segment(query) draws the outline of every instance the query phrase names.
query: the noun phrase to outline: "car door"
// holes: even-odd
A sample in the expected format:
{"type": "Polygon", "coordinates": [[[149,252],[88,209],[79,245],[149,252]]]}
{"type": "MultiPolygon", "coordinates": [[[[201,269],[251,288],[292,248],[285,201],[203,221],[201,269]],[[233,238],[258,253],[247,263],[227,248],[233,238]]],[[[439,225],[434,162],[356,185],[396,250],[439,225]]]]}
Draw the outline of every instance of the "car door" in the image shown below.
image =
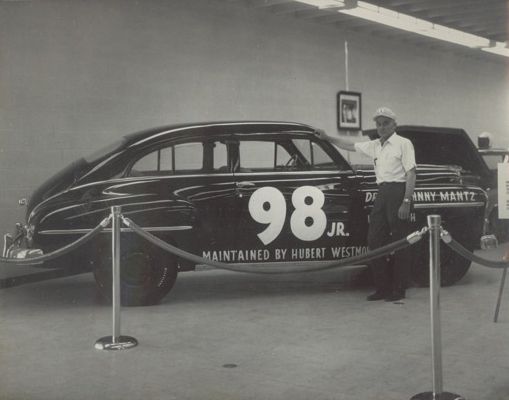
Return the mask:
{"type": "Polygon", "coordinates": [[[321,261],[346,257],[359,250],[364,242],[364,233],[354,218],[355,182],[353,170],[339,166],[330,150],[325,147],[312,135],[296,133],[237,135],[238,151],[234,174],[236,188],[238,228],[235,237],[235,247],[245,259],[240,261],[258,262],[277,261],[287,262],[304,261],[321,261]]]}
{"type": "Polygon", "coordinates": [[[168,236],[183,249],[190,250],[200,256],[212,251],[217,251],[229,247],[234,234],[228,227],[229,212],[235,200],[236,191],[228,149],[228,135],[194,135],[189,139],[181,139],[162,143],[145,151],[134,160],[128,174],[131,184],[142,182],[136,192],[143,195],[137,198],[126,211],[130,214],[139,215],[145,225],[155,227],[154,232],[159,236],[168,236]]]}

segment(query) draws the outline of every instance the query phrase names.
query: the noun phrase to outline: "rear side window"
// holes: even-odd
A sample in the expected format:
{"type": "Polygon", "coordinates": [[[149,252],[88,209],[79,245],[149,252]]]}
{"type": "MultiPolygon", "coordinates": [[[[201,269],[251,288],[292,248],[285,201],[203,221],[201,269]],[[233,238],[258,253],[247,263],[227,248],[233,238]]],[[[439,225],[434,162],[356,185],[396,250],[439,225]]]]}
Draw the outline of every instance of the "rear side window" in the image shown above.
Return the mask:
{"type": "Polygon", "coordinates": [[[138,159],[132,166],[127,176],[175,175],[192,174],[207,172],[222,172],[227,170],[227,157],[226,144],[219,142],[191,142],[189,143],[177,144],[156,149],[138,159]]]}
{"type": "Polygon", "coordinates": [[[203,169],[203,147],[202,143],[187,143],[183,144],[180,144],[172,147],[174,155],[174,173],[185,172],[194,172],[199,171],[203,169]]]}

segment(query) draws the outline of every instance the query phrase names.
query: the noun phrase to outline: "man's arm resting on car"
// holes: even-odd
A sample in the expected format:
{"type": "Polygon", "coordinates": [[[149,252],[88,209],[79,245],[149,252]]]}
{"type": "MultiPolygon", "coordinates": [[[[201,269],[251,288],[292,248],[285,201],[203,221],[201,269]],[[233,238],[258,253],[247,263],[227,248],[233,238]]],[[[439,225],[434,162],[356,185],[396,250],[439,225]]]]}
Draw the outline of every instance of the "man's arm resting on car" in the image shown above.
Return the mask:
{"type": "Polygon", "coordinates": [[[356,151],[354,144],[355,143],[351,141],[341,137],[335,136],[334,137],[327,135],[324,131],[320,130],[319,132],[318,130],[318,135],[322,140],[326,140],[344,150],[351,151],[356,151]]]}

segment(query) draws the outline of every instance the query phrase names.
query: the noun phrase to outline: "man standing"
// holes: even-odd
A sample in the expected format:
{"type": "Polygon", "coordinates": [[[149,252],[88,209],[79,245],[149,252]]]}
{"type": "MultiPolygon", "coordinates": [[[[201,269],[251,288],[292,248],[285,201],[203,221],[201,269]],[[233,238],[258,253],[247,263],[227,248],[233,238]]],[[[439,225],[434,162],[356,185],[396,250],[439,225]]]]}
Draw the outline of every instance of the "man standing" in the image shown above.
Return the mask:
{"type": "MultiPolygon", "coordinates": [[[[410,233],[411,227],[409,221],[412,195],[415,187],[416,174],[415,153],[412,143],[407,139],[396,134],[396,116],[388,107],[379,107],[373,117],[380,138],[375,140],[355,143],[340,137],[331,137],[320,131],[320,137],[327,140],[345,150],[352,151],[359,151],[368,156],[373,160],[378,189],[378,193],[369,217],[368,248],[372,250],[400,239],[410,233]]],[[[394,264],[390,265],[385,257],[375,259],[372,263],[372,270],[376,291],[366,298],[370,301],[379,300],[396,301],[405,298],[408,271],[410,267],[411,259],[408,249],[396,252],[394,264]]]]}

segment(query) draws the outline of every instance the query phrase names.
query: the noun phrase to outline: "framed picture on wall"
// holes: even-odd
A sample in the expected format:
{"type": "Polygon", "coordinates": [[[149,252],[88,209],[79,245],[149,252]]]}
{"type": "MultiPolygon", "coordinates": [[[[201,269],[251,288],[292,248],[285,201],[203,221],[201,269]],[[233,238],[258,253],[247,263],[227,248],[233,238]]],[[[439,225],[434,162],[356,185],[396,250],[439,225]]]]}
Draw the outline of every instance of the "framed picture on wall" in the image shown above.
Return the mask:
{"type": "Polygon", "coordinates": [[[340,91],[337,96],[337,112],[338,130],[361,130],[361,93],[357,92],[344,91],[340,91]]]}

